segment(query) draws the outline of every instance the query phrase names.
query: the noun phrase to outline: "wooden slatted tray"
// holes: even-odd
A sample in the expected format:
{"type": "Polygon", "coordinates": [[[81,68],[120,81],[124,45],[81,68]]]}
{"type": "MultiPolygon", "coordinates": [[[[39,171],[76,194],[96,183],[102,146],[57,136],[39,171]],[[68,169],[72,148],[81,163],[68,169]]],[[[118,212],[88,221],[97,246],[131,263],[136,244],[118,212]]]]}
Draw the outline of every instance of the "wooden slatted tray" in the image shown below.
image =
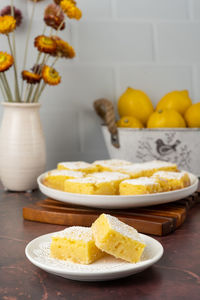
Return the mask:
{"type": "Polygon", "coordinates": [[[48,198],[38,202],[34,205],[28,206],[23,208],[23,217],[27,220],[40,222],[68,226],[90,226],[99,215],[104,212],[115,216],[124,222],[136,228],[141,233],[151,234],[160,236],[168,234],[176,230],[184,221],[188,214],[191,207],[200,200],[200,193],[197,192],[192,195],[184,199],[172,203],[148,207],[142,208],[113,210],[97,209],[75,206],[48,198]]]}

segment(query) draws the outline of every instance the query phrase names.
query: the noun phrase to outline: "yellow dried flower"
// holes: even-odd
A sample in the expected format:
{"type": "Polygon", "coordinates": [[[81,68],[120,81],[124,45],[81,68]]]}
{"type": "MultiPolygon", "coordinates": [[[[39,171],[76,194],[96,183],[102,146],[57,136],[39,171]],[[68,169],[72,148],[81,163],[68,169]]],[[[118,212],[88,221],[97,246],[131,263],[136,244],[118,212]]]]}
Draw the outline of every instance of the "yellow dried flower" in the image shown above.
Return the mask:
{"type": "Polygon", "coordinates": [[[14,61],[13,56],[12,56],[9,54],[5,52],[0,52],[0,72],[5,72],[7,70],[13,65],[14,61]]]}
{"type": "MultiPolygon", "coordinates": [[[[54,1],[58,6],[62,0],[54,0],[54,1]]],[[[74,0],[68,0],[75,5],[76,5],[76,1],[74,0]]]]}
{"type": "Polygon", "coordinates": [[[39,83],[41,79],[41,75],[37,74],[36,73],[25,70],[23,71],[22,72],[22,76],[23,80],[27,81],[27,83],[34,84],[39,83]]]}
{"type": "Polygon", "coordinates": [[[60,3],[60,5],[65,14],[70,18],[73,18],[78,20],[82,17],[82,13],[80,9],[77,7],[76,6],[72,1],[68,0],[62,0],[60,3]]]}
{"type": "Polygon", "coordinates": [[[42,77],[45,83],[51,85],[57,85],[61,82],[61,78],[59,74],[55,69],[45,65],[42,70],[42,77]]]}
{"type": "Polygon", "coordinates": [[[38,49],[38,51],[46,53],[53,55],[55,54],[56,50],[56,42],[50,37],[44,35],[40,35],[35,38],[34,44],[37,49],[38,49]]]}
{"type": "Polygon", "coordinates": [[[0,16],[0,33],[3,34],[7,34],[15,30],[16,26],[16,19],[15,21],[14,17],[7,15],[3,16],[0,16]]]}
{"type": "Polygon", "coordinates": [[[67,58],[71,59],[75,57],[75,52],[72,46],[63,40],[61,39],[57,36],[54,36],[52,37],[56,43],[57,48],[56,49],[56,56],[67,58]]]}

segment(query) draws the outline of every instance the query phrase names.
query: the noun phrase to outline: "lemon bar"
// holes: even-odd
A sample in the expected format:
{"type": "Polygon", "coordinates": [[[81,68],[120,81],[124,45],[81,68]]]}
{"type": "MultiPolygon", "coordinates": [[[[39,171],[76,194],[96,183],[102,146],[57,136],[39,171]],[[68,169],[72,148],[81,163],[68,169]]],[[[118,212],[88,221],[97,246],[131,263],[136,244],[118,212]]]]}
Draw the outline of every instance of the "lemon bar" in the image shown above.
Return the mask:
{"type": "Polygon", "coordinates": [[[179,189],[186,187],[190,185],[190,179],[188,173],[184,172],[170,172],[161,171],[154,173],[153,178],[157,179],[163,189],[163,191],[169,191],[179,189]]]}
{"type": "Polygon", "coordinates": [[[64,190],[64,183],[66,179],[69,179],[80,178],[84,177],[85,173],[76,171],[62,170],[53,170],[49,172],[48,172],[44,178],[43,180],[43,184],[51,188],[60,190],[64,190]]]}
{"type": "Polygon", "coordinates": [[[96,246],[103,251],[117,258],[120,258],[132,263],[136,263],[136,262],[140,261],[141,256],[145,247],[145,243],[141,240],[140,236],[136,230],[132,227],[122,222],[115,217],[107,214],[101,214],[97,220],[92,224],[92,231],[96,246]]]}
{"type": "Polygon", "coordinates": [[[96,179],[100,179],[108,181],[113,182],[115,189],[115,190],[114,194],[118,195],[119,193],[119,186],[120,182],[126,179],[128,179],[131,177],[127,174],[125,174],[118,172],[110,172],[106,171],[104,172],[97,172],[90,174],[89,173],[89,177],[96,179]]]}
{"type": "Polygon", "coordinates": [[[131,162],[125,160],[115,159],[110,159],[108,160],[98,160],[93,163],[93,165],[95,165],[98,169],[99,172],[109,171],[113,171],[115,168],[116,167],[121,167],[126,166],[132,164],[131,162]]]}
{"type": "Polygon", "coordinates": [[[120,195],[138,195],[147,194],[163,192],[160,184],[155,178],[143,177],[139,177],[141,178],[125,180],[120,183],[119,190],[120,195]]]}
{"type": "Polygon", "coordinates": [[[72,226],[62,231],[56,233],[52,238],[50,249],[50,253],[51,257],[62,260],[68,260],[76,263],[83,264],[89,264],[93,262],[103,256],[103,252],[96,247],[92,233],[91,227],[72,226]]]}
{"type": "Polygon", "coordinates": [[[73,162],[62,162],[58,163],[57,168],[59,170],[64,170],[79,171],[87,173],[95,172],[97,171],[97,167],[94,165],[86,162],[80,161],[77,161],[73,162]]]}
{"type": "Polygon", "coordinates": [[[116,191],[115,182],[112,180],[104,179],[103,177],[102,179],[98,178],[86,177],[85,178],[73,179],[66,180],[64,183],[64,190],[65,192],[82,194],[101,195],[114,195],[116,191]]]}
{"type": "Polygon", "coordinates": [[[174,171],[174,172],[178,171],[177,165],[175,164],[163,161],[149,161],[151,162],[140,163],[136,163],[131,165],[120,167],[115,167],[115,170],[117,170],[120,172],[128,174],[132,177],[130,178],[148,177],[152,176],[155,172],[163,170],[166,171],[174,171]]]}

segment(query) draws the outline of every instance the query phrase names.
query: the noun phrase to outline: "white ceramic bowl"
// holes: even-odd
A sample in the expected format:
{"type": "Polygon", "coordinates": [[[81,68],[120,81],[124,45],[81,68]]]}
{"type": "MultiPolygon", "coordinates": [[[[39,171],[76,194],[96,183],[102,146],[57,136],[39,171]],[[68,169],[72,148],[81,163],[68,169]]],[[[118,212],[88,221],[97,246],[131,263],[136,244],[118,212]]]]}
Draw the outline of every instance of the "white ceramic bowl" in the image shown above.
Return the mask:
{"type": "Polygon", "coordinates": [[[153,160],[162,160],[176,163],[180,169],[186,170],[200,177],[200,128],[188,129],[190,128],[161,129],[142,129],[122,128],[118,128],[118,132],[120,147],[119,149],[115,148],[111,143],[111,136],[106,126],[102,126],[102,131],[109,154],[111,158],[125,159],[134,162],[141,162],[153,160]]]}

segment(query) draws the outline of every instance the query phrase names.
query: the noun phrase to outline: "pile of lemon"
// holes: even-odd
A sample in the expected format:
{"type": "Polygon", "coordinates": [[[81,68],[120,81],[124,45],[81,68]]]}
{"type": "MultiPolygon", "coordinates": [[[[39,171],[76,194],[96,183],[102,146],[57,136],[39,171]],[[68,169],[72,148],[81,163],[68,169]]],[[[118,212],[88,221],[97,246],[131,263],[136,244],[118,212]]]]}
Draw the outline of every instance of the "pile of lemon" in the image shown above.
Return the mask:
{"type": "Polygon", "coordinates": [[[200,127],[200,102],[193,104],[190,98],[187,90],[179,91],[174,91],[170,92],[163,97],[158,103],[155,110],[151,101],[147,94],[140,90],[138,90],[128,87],[126,91],[122,94],[118,101],[118,111],[120,118],[117,122],[117,127],[138,128],[182,128],[188,127],[192,128],[196,128],[200,127]]]}

